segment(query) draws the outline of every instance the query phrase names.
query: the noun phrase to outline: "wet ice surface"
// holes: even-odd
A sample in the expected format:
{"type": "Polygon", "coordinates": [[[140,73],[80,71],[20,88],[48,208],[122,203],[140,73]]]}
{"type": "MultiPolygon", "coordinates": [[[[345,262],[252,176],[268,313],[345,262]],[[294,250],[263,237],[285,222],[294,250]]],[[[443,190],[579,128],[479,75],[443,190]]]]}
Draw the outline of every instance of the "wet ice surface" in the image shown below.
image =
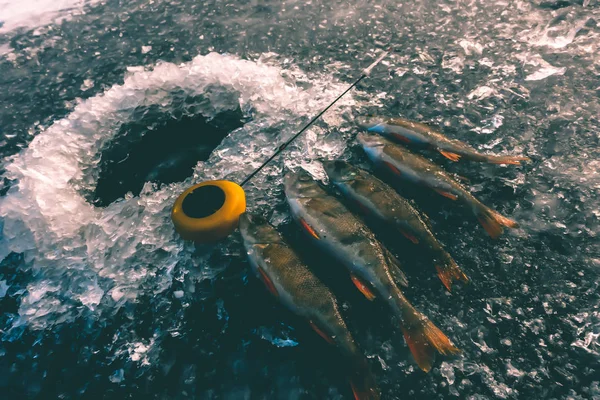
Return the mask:
{"type": "Polygon", "coordinates": [[[83,13],[86,5],[97,3],[100,0],[26,0],[17,2],[9,0],[2,0],[0,3],[0,33],[5,33],[13,31],[17,29],[33,29],[40,26],[72,18],[83,13]]]}
{"type": "Polygon", "coordinates": [[[404,191],[429,213],[436,232],[471,279],[471,284],[448,295],[428,271],[427,265],[408,247],[396,247],[410,272],[411,286],[406,295],[461,347],[464,354],[454,359],[439,359],[429,375],[418,372],[386,311],[343,292],[344,308],[388,398],[592,398],[600,396],[600,301],[598,297],[600,190],[599,156],[600,108],[600,3],[588,1],[552,2],[377,2],[252,2],[245,4],[182,2],[108,2],[58,26],[39,27],[29,32],[3,30],[0,45],[0,97],[4,186],[1,199],[0,302],[3,307],[0,388],[13,397],[163,395],[168,398],[345,398],[350,396],[344,377],[337,373],[331,353],[304,325],[276,304],[248,272],[237,235],[216,246],[195,246],[178,240],[170,224],[169,209],[176,196],[191,183],[214,178],[240,179],[338,93],[377,55],[376,49],[394,43],[396,50],[355,93],[345,99],[248,187],[248,204],[293,236],[298,232],[289,224],[280,186],[282,169],[303,166],[322,178],[318,158],[343,155],[363,163],[362,155],[349,143],[355,132],[349,121],[358,111],[397,115],[441,125],[449,136],[465,140],[483,151],[525,154],[534,160],[522,168],[439,162],[468,179],[478,198],[519,221],[522,227],[492,243],[470,216],[447,202],[432,202],[416,191],[404,191]],[[122,125],[142,120],[148,108],[165,120],[197,115],[218,119],[224,112],[240,110],[242,122],[185,181],[164,185],[148,183],[143,189],[105,207],[94,207],[88,200],[97,182],[102,151],[111,146],[122,125]]]}

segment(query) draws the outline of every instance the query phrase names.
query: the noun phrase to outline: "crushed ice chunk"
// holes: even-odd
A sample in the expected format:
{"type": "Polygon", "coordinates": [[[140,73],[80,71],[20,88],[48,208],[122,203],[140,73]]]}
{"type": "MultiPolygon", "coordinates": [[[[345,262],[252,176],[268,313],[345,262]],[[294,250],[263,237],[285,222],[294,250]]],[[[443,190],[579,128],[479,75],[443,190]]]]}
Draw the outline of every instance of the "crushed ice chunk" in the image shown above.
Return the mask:
{"type": "Polygon", "coordinates": [[[224,301],[220,298],[217,302],[217,319],[220,320],[225,320],[225,321],[229,320],[229,315],[226,309],[225,308],[224,301]]]}
{"type": "MultiPolygon", "coordinates": [[[[497,351],[496,350],[488,346],[486,342],[483,340],[481,340],[481,342],[472,341],[483,353],[490,354],[491,354],[497,351]]],[[[494,321],[490,318],[487,318],[492,321],[494,321]]]]}
{"type": "Polygon", "coordinates": [[[491,96],[497,92],[492,88],[484,85],[477,88],[472,91],[467,95],[468,99],[473,100],[473,99],[480,100],[484,99],[491,96]]]}
{"type": "Polygon", "coordinates": [[[295,340],[290,339],[272,338],[271,343],[278,347],[294,347],[298,345],[298,342],[294,341],[295,340]]]}
{"type": "Polygon", "coordinates": [[[555,19],[551,20],[546,24],[542,24],[531,30],[525,30],[519,36],[527,42],[535,46],[546,47],[554,49],[561,49],[566,47],[574,42],[578,34],[593,18],[588,15],[581,17],[578,14],[567,15],[558,21],[555,19]]]}
{"type": "Polygon", "coordinates": [[[494,62],[488,58],[483,58],[479,60],[478,61],[479,65],[480,64],[491,68],[494,64],[494,62]]]}
{"type": "Polygon", "coordinates": [[[36,303],[46,296],[46,294],[58,291],[58,287],[52,284],[50,281],[46,280],[46,281],[39,282],[39,284],[28,289],[29,295],[27,299],[28,303],[36,303]]]}
{"type": "Polygon", "coordinates": [[[76,296],[81,302],[83,304],[89,307],[92,307],[98,305],[104,295],[104,291],[99,287],[97,283],[93,282],[95,283],[88,284],[81,295],[76,296]]]}
{"type": "MultiPolygon", "coordinates": [[[[279,337],[273,334],[271,330],[263,326],[258,329],[255,333],[260,336],[261,339],[268,341],[277,347],[295,347],[300,343],[288,337],[279,337]]],[[[281,333],[284,334],[284,332],[281,333]]]]}
{"type": "MultiPolygon", "coordinates": [[[[583,324],[584,327],[579,329],[580,333],[578,339],[571,343],[571,346],[579,348],[595,356],[600,356],[600,325],[593,326],[592,321],[596,320],[600,321],[600,312],[595,311],[590,315],[581,315],[579,321],[574,317],[573,319],[577,321],[579,324],[583,324]]],[[[586,312],[581,314],[587,314],[586,312]]]]}
{"type": "Polygon", "coordinates": [[[534,71],[529,73],[525,78],[526,81],[535,81],[542,80],[550,76],[555,75],[563,75],[566,71],[566,67],[557,67],[553,66],[545,60],[538,54],[530,55],[532,54],[527,53],[517,55],[517,58],[521,60],[526,67],[526,70],[531,71],[532,67],[537,68],[534,71]]]}
{"type": "Polygon", "coordinates": [[[453,385],[455,381],[455,378],[454,369],[452,365],[446,362],[442,362],[442,363],[440,367],[440,372],[442,376],[446,379],[449,385],[453,385]]]}
{"type": "Polygon", "coordinates": [[[449,69],[456,73],[461,73],[464,67],[464,63],[465,59],[460,56],[456,55],[457,56],[452,56],[444,57],[442,61],[442,68],[447,69],[449,69]]]}
{"type": "Polygon", "coordinates": [[[115,383],[119,383],[123,381],[124,379],[124,370],[122,369],[118,369],[120,370],[117,370],[111,375],[109,377],[110,382],[115,383]]]}
{"type": "Polygon", "coordinates": [[[126,69],[127,71],[131,73],[138,72],[142,72],[145,70],[144,66],[128,66],[126,69]]]}
{"type": "Polygon", "coordinates": [[[149,353],[154,349],[155,339],[154,337],[150,339],[149,343],[137,342],[128,344],[127,352],[129,353],[129,357],[132,361],[136,362],[140,361],[142,365],[150,365],[149,353]]]}
{"type": "Polygon", "coordinates": [[[0,298],[1,298],[5,297],[7,292],[10,287],[5,280],[1,280],[0,283],[0,298]]]}
{"type": "Polygon", "coordinates": [[[519,378],[523,377],[525,374],[526,373],[516,368],[512,365],[511,360],[508,360],[506,364],[507,370],[507,375],[510,376],[514,377],[519,378]]]}
{"type": "Polygon", "coordinates": [[[90,89],[94,87],[94,81],[90,79],[85,79],[80,87],[80,90],[84,91],[90,89]]]}
{"type": "Polygon", "coordinates": [[[542,80],[550,76],[555,75],[563,75],[566,71],[566,67],[556,67],[548,65],[527,76],[525,79],[527,81],[535,81],[542,80]]]}
{"type": "Polygon", "coordinates": [[[463,49],[466,55],[469,56],[473,54],[481,55],[483,51],[483,46],[480,44],[474,41],[470,41],[465,39],[459,40],[459,44],[463,49]]]}

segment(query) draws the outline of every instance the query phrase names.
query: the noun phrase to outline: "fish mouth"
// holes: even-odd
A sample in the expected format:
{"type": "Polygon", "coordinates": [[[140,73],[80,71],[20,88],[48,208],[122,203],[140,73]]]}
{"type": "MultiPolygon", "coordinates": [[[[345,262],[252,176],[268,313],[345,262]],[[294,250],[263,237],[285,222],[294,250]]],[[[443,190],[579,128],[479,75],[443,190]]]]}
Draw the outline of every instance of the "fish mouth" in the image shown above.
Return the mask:
{"type": "Polygon", "coordinates": [[[373,115],[367,115],[365,116],[359,116],[355,118],[355,124],[364,129],[368,129],[381,122],[380,119],[373,115]]]}
{"type": "Polygon", "coordinates": [[[369,116],[359,116],[355,118],[355,124],[361,128],[366,129],[370,126],[369,122],[370,118],[369,116]]]}
{"type": "Polygon", "coordinates": [[[291,198],[298,196],[298,192],[297,188],[300,177],[300,171],[288,171],[284,177],[284,190],[286,197],[291,198]]]}
{"type": "Polygon", "coordinates": [[[312,176],[306,171],[302,169],[299,169],[294,171],[290,171],[285,175],[284,179],[286,186],[291,185],[305,183],[311,183],[313,180],[312,176]]]}
{"type": "Polygon", "coordinates": [[[286,174],[284,178],[284,189],[286,198],[289,200],[301,198],[308,198],[318,196],[322,190],[318,184],[308,172],[301,168],[295,171],[291,171],[286,174]]]}
{"type": "Polygon", "coordinates": [[[332,182],[338,181],[349,180],[351,171],[348,163],[342,160],[327,160],[322,162],[323,167],[327,175],[332,182]]]}
{"type": "Polygon", "coordinates": [[[369,134],[362,132],[358,134],[356,138],[360,145],[364,147],[372,148],[377,147],[381,147],[385,145],[380,136],[369,134]]]}
{"type": "Polygon", "coordinates": [[[326,160],[322,162],[322,165],[325,171],[330,178],[336,173],[336,166],[337,160],[326,160]]]}
{"type": "Polygon", "coordinates": [[[239,229],[245,241],[249,240],[252,236],[250,229],[254,224],[254,217],[246,212],[242,214],[241,213],[239,220],[239,229]]]}
{"type": "Polygon", "coordinates": [[[268,222],[265,218],[259,215],[253,215],[246,212],[241,215],[239,221],[239,229],[245,244],[248,245],[263,244],[279,242],[280,239],[275,229],[268,222]]]}

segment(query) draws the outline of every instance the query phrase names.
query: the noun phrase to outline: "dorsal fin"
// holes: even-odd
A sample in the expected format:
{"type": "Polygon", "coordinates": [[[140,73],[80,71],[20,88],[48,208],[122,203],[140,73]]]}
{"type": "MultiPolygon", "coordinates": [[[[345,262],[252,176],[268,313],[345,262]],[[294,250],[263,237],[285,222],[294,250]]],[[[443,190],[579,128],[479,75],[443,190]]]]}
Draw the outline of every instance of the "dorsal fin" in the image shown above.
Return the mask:
{"type": "Polygon", "coordinates": [[[430,231],[433,231],[433,227],[430,219],[428,215],[423,212],[419,211],[419,215],[421,219],[430,231]]]}
{"type": "Polygon", "coordinates": [[[406,287],[408,286],[408,281],[406,276],[402,269],[401,265],[395,256],[386,248],[382,246],[383,253],[389,268],[390,273],[394,279],[395,282],[399,285],[406,287]]]}

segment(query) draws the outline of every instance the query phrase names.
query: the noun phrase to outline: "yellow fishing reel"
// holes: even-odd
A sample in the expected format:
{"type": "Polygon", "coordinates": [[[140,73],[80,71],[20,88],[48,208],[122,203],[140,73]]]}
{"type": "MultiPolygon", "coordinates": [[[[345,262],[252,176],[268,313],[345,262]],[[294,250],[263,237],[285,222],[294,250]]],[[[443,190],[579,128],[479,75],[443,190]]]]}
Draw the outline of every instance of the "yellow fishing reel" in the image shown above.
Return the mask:
{"type": "Polygon", "coordinates": [[[224,180],[216,181],[207,181],[193,186],[184,191],[177,199],[172,209],[171,217],[176,230],[183,239],[203,243],[214,242],[226,237],[237,228],[240,215],[246,211],[246,200],[245,193],[241,186],[233,182],[224,180]]]}

